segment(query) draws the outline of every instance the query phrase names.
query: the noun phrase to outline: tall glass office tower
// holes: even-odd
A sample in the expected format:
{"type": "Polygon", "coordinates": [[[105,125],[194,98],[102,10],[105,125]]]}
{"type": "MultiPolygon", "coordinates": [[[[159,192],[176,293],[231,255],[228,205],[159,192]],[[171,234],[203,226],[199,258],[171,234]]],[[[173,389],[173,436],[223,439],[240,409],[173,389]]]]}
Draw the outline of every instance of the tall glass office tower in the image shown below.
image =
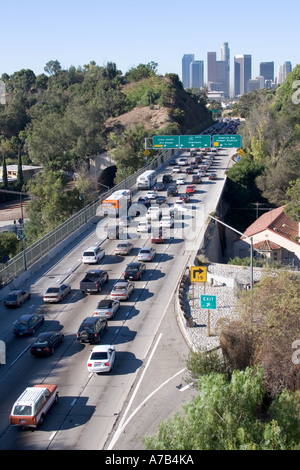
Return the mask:
{"type": "Polygon", "coordinates": [[[230,96],[230,50],[227,42],[225,42],[222,44],[221,51],[221,61],[225,62],[226,66],[226,71],[225,92],[228,97],[230,96]]]}
{"type": "Polygon", "coordinates": [[[191,86],[190,66],[191,62],[193,62],[195,57],[194,58],[194,54],[184,54],[183,58],[182,59],[182,79],[183,87],[186,88],[190,88],[191,86]]]}

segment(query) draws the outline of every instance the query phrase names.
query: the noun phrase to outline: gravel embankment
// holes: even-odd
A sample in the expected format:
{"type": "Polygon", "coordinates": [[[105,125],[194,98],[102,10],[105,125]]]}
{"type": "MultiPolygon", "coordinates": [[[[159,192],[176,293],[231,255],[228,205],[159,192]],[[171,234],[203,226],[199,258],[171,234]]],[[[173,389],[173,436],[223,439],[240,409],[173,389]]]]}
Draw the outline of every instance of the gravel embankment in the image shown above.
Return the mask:
{"type": "MultiPolygon", "coordinates": [[[[203,351],[211,350],[220,346],[218,324],[224,319],[233,319],[235,316],[236,291],[242,288],[249,283],[250,275],[250,268],[217,264],[210,264],[207,270],[208,278],[208,282],[188,284],[184,293],[186,307],[193,317],[193,327],[186,326],[186,334],[193,348],[203,351]],[[216,296],[216,309],[202,309],[200,299],[202,295],[211,295],[216,296]],[[208,326],[208,318],[210,318],[210,329],[208,326]]],[[[261,270],[254,267],[253,274],[254,283],[261,279],[261,270]]]]}

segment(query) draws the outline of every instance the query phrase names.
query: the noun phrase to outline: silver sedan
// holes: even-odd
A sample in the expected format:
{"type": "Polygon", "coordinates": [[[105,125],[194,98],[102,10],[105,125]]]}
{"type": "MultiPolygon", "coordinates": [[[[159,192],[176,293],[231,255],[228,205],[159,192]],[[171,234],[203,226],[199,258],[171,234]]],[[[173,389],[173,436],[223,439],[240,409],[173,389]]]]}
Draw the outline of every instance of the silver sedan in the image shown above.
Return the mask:
{"type": "Polygon", "coordinates": [[[135,287],[135,285],[133,282],[129,282],[125,280],[123,281],[117,281],[113,287],[113,288],[110,294],[110,298],[113,300],[126,300],[129,298],[135,287]]]}
{"type": "Polygon", "coordinates": [[[62,284],[62,285],[55,287],[49,287],[45,293],[44,294],[43,298],[44,302],[52,303],[56,302],[60,302],[71,290],[71,286],[68,284],[62,284]]]}

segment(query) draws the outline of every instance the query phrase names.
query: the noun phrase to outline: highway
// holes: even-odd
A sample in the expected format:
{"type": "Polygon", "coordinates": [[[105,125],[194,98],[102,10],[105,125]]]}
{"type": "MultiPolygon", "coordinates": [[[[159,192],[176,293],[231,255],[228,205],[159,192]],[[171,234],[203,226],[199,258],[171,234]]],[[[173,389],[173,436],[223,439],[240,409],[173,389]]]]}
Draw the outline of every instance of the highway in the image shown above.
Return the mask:
{"type": "MultiPolygon", "coordinates": [[[[81,264],[81,256],[85,248],[99,243],[105,218],[96,229],[39,277],[26,282],[25,288],[30,288],[32,298],[18,309],[6,309],[1,303],[0,318],[1,339],[7,344],[6,364],[0,366],[0,450],[65,450],[142,449],[142,435],[156,432],[158,424],[164,419],[168,419],[187,401],[197,393],[189,384],[185,367],[188,349],[174,313],[174,293],[180,277],[192,253],[197,247],[195,240],[200,241],[204,233],[203,227],[206,215],[214,210],[224,181],[224,172],[228,167],[235,149],[223,149],[215,159],[211,169],[217,173],[217,180],[209,181],[206,177],[196,188],[196,192],[189,201],[187,214],[183,226],[177,221],[163,245],[155,245],[157,253],[153,261],[147,263],[147,269],[140,281],[135,281],[135,289],[128,301],[124,301],[115,317],[108,322],[108,329],[101,343],[115,345],[117,353],[113,370],[103,375],[90,374],[87,369],[87,361],[92,345],[82,345],[76,338],[77,329],[84,318],[91,315],[99,300],[108,296],[115,281],[121,278],[127,264],[136,259],[139,249],[144,246],[150,246],[149,234],[136,234],[134,228],[130,228],[134,249],[128,257],[116,257],[113,252],[119,240],[103,240],[105,256],[97,267],[109,271],[109,281],[99,294],[84,295],[79,289],[79,283],[90,266],[81,264]],[[36,383],[53,383],[58,385],[60,401],[48,413],[42,426],[33,432],[10,427],[9,415],[14,402],[26,387],[36,383]],[[45,324],[36,332],[58,330],[63,332],[64,340],[53,356],[38,358],[29,354],[33,337],[15,337],[12,332],[13,322],[24,312],[37,312],[45,315],[45,324]],[[71,293],[59,304],[43,304],[42,296],[47,287],[63,283],[71,284],[71,293]]],[[[167,202],[171,206],[177,197],[169,197],[167,202]]],[[[162,172],[170,172],[172,167],[165,167],[162,172]]],[[[135,193],[135,200],[143,192],[135,193]]],[[[191,175],[187,175],[187,182],[191,181],[191,175]]],[[[178,190],[184,192],[184,184],[178,190]]]]}

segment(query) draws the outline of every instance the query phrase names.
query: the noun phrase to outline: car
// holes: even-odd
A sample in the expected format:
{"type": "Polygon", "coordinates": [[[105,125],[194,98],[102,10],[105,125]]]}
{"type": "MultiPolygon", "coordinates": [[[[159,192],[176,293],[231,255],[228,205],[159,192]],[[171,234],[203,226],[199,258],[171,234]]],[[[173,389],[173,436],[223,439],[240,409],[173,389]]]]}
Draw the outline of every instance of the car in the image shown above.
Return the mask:
{"type": "Polygon", "coordinates": [[[79,288],[85,295],[85,293],[89,293],[96,292],[97,293],[101,291],[103,286],[109,279],[109,275],[107,271],[105,270],[99,270],[93,269],[95,270],[90,270],[85,274],[84,278],[80,281],[79,288]]]}
{"type": "Polygon", "coordinates": [[[178,211],[186,211],[187,209],[185,202],[182,200],[178,199],[178,201],[177,199],[174,205],[174,209],[176,209],[178,211]]]}
{"type": "Polygon", "coordinates": [[[157,205],[151,205],[153,206],[149,207],[146,215],[146,219],[149,220],[159,220],[160,216],[161,218],[161,212],[162,214],[160,207],[157,205]]]}
{"type": "Polygon", "coordinates": [[[164,243],[164,239],[162,226],[158,228],[154,229],[151,236],[151,243],[160,244],[164,243]]]}
{"type": "Polygon", "coordinates": [[[147,192],[146,195],[146,196],[150,201],[156,199],[158,195],[156,191],[152,190],[151,190],[147,192]]]}
{"type": "Polygon", "coordinates": [[[43,301],[49,303],[54,303],[59,302],[64,299],[64,298],[67,294],[71,292],[71,286],[68,284],[62,284],[58,286],[49,287],[46,291],[43,296],[43,301]]]}
{"type": "Polygon", "coordinates": [[[156,204],[161,205],[166,203],[167,202],[167,198],[164,196],[158,196],[155,201],[156,204]]]}
{"type": "Polygon", "coordinates": [[[186,192],[187,194],[192,193],[192,195],[195,191],[195,186],[193,185],[187,185],[186,190],[186,192]]]}
{"type": "Polygon", "coordinates": [[[95,264],[99,262],[105,255],[105,250],[100,246],[93,246],[88,248],[83,252],[82,257],[82,263],[87,264],[95,264]]]}
{"type": "Polygon", "coordinates": [[[30,299],[30,292],[26,290],[12,290],[5,299],[4,302],[4,306],[9,307],[19,307],[26,301],[30,299]]]}
{"type": "Polygon", "coordinates": [[[120,237],[122,238],[124,234],[124,231],[122,227],[119,227],[119,225],[115,225],[113,226],[109,226],[105,228],[107,234],[107,238],[110,239],[119,239],[120,237]]]}
{"type": "Polygon", "coordinates": [[[182,172],[182,169],[179,165],[175,165],[172,170],[173,173],[178,173],[182,172]]]}
{"type": "Polygon", "coordinates": [[[116,353],[115,347],[112,345],[98,345],[93,348],[89,357],[87,363],[88,372],[92,373],[96,373],[98,374],[111,371],[113,367],[115,361],[116,353]]]}
{"type": "Polygon", "coordinates": [[[183,200],[181,201],[188,202],[189,200],[189,194],[187,193],[182,193],[184,194],[181,194],[178,196],[178,200],[183,200]]]}
{"type": "Polygon", "coordinates": [[[37,356],[49,356],[54,354],[55,350],[59,345],[63,343],[64,339],[64,336],[62,332],[52,331],[48,332],[44,332],[39,334],[35,341],[31,344],[30,351],[32,355],[37,356]]]}
{"type": "Polygon", "coordinates": [[[149,207],[151,204],[151,202],[149,198],[144,196],[142,196],[138,198],[137,203],[139,204],[146,205],[144,206],[149,207]]]}
{"type": "Polygon", "coordinates": [[[217,179],[217,175],[214,173],[213,173],[209,175],[208,178],[210,180],[216,180],[217,179]]]}
{"type": "Polygon", "coordinates": [[[122,281],[117,281],[114,285],[112,289],[110,294],[110,298],[114,300],[114,299],[123,300],[128,300],[135,287],[135,284],[126,280],[122,281]]]}
{"type": "Polygon", "coordinates": [[[186,166],[190,163],[188,163],[188,158],[186,157],[181,157],[177,160],[177,164],[180,166],[186,166]]]}
{"type": "Polygon", "coordinates": [[[13,332],[16,336],[20,336],[31,335],[35,334],[36,329],[43,325],[44,323],[44,317],[43,315],[31,314],[24,314],[14,323],[13,332]]]}
{"type": "Polygon", "coordinates": [[[115,254],[118,255],[129,255],[131,252],[133,248],[133,244],[130,242],[125,242],[127,241],[120,243],[119,243],[115,249],[115,254]]]}
{"type": "Polygon", "coordinates": [[[167,196],[176,196],[178,194],[178,190],[176,185],[170,185],[167,190],[167,196]]]}
{"type": "Polygon", "coordinates": [[[102,318],[98,318],[96,315],[91,317],[86,317],[82,322],[77,332],[76,336],[78,341],[82,343],[98,343],[107,330],[107,320],[102,318]]]}
{"type": "Polygon", "coordinates": [[[133,262],[128,264],[123,274],[125,280],[140,280],[142,276],[146,269],[146,265],[144,263],[140,262],[133,262]]]}
{"type": "Polygon", "coordinates": [[[94,316],[96,316],[101,318],[110,319],[114,317],[115,313],[119,310],[120,306],[120,304],[119,300],[103,299],[98,303],[98,304],[94,311],[93,317],[94,316]]]}
{"type": "Polygon", "coordinates": [[[119,219],[119,226],[122,227],[129,227],[129,226],[132,221],[132,217],[128,216],[121,216],[119,219]]]}
{"type": "Polygon", "coordinates": [[[163,191],[165,188],[165,186],[163,182],[158,182],[153,186],[155,187],[153,187],[155,191],[163,191]]]}
{"type": "Polygon", "coordinates": [[[162,178],[162,182],[164,183],[168,183],[172,182],[172,174],[164,174],[162,178]]]}
{"type": "Polygon", "coordinates": [[[173,228],[174,226],[174,218],[172,216],[164,215],[163,215],[160,222],[160,226],[162,227],[169,228],[173,228]]]}
{"type": "Polygon", "coordinates": [[[185,184],[186,179],[184,178],[186,177],[179,177],[178,179],[177,177],[176,184],[182,185],[183,184],[185,184]]]}
{"type": "Polygon", "coordinates": [[[206,176],[206,171],[202,170],[199,170],[197,173],[197,175],[194,175],[193,178],[196,176],[199,176],[200,178],[206,176]]]}
{"type": "Polygon", "coordinates": [[[136,229],[138,233],[149,233],[151,230],[151,224],[147,221],[149,220],[141,220],[138,224],[136,229]]]}
{"type": "Polygon", "coordinates": [[[193,175],[192,178],[192,183],[196,183],[197,184],[201,183],[201,176],[197,174],[195,175],[193,175]]]}
{"type": "Polygon", "coordinates": [[[150,247],[145,247],[141,248],[138,254],[138,260],[143,261],[152,261],[156,254],[156,250],[154,248],[150,247]]]}
{"type": "Polygon", "coordinates": [[[194,168],[192,167],[188,167],[187,169],[186,167],[185,173],[188,174],[193,174],[194,172],[194,168]]]}

